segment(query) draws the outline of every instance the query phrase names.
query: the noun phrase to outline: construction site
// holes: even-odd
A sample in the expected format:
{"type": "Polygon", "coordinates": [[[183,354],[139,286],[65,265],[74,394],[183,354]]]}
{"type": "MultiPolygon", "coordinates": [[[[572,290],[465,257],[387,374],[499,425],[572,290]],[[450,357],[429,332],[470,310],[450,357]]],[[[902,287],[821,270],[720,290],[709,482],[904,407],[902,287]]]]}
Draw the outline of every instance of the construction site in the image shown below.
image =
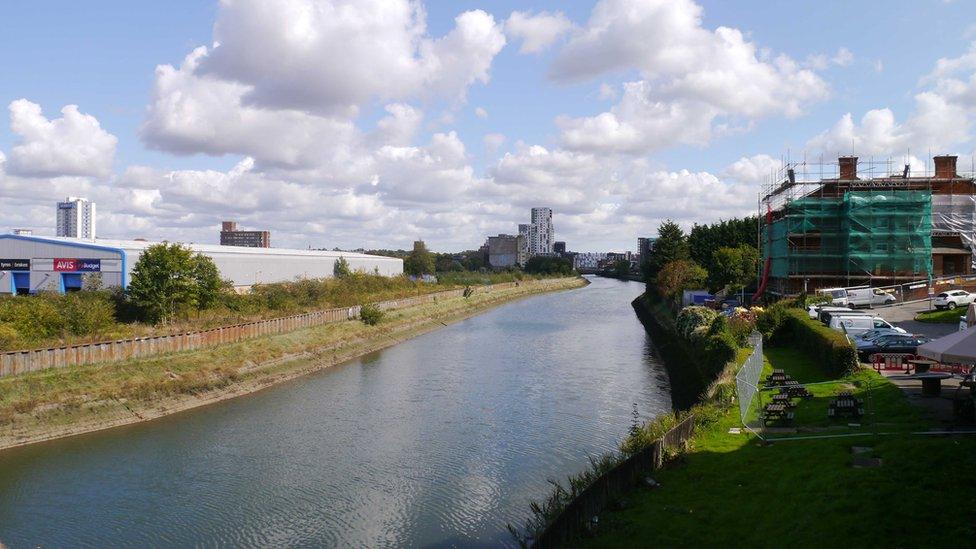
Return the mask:
{"type": "Polygon", "coordinates": [[[954,275],[963,277],[973,273],[973,252],[976,239],[976,186],[972,171],[962,175],[957,169],[957,156],[942,155],[933,157],[932,168],[913,168],[908,164],[896,164],[889,159],[861,161],[855,156],[840,156],[836,162],[788,162],[768,180],[761,192],[759,203],[761,224],[759,238],[763,259],[760,291],[782,296],[814,291],[821,288],[867,285],[875,287],[901,285],[954,275]]]}

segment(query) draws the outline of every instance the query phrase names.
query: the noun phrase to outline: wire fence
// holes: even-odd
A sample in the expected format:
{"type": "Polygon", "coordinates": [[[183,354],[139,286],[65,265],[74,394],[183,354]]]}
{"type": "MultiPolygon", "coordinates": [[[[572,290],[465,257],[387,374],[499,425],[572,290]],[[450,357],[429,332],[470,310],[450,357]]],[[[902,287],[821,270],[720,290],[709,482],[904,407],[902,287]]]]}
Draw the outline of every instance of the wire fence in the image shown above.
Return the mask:
{"type": "Polygon", "coordinates": [[[756,395],[759,391],[759,381],[763,368],[763,339],[761,333],[753,332],[749,337],[749,343],[754,349],[736,375],[736,385],[741,422],[743,426],[749,427],[749,419],[751,415],[750,411],[756,395]]]}

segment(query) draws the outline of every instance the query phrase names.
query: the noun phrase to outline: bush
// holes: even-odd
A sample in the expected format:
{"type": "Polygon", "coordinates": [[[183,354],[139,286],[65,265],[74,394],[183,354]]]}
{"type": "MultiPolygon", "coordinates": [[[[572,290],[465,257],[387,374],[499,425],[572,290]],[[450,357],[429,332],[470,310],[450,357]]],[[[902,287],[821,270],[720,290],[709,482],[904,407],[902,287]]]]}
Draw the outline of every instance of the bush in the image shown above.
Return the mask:
{"type": "Polygon", "coordinates": [[[770,329],[769,343],[776,345],[793,345],[811,355],[827,374],[838,377],[854,371],[860,366],[856,351],[846,336],[825,326],[817,320],[809,318],[805,310],[787,307],[788,302],[782,301],[767,309],[760,317],[769,316],[764,322],[764,329],[770,329]]]}
{"type": "Polygon", "coordinates": [[[364,324],[372,326],[378,324],[382,319],[385,313],[379,309],[376,305],[370,304],[363,304],[360,309],[360,318],[364,324]]]}
{"type": "Polygon", "coordinates": [[[686,340],[691,340],[692,334],[696,328],[703,326],[709,326],[718,315],[717,311],[700,306],[690,306],[682,309],[677,316],[675,325],[678,334],[686,340]]]}

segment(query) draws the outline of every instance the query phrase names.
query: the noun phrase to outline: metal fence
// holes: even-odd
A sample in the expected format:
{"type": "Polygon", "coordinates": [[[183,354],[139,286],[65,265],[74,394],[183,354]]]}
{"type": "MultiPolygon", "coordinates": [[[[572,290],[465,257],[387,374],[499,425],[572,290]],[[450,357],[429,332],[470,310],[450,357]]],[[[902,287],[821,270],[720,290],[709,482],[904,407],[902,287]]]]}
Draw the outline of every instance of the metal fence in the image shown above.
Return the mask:
{"type": "Polygon", "coordinates": [[[662,468],[666,451],[684,448],[694,432],[695,416],[689,416],[643,450],[631,456],[600,477],[578,495],[546,528],[533,543],[533,547],[541,548],[571,546],[613,499],[636,485],[644,474],[662,468]]]}
{"type": "Polygon", "coordinates": [[[753,332],[749,337],[749,343],[754,349],[736,375],[736,384],[741,424],[750,429],[750,418],[753,402],[759,391],[759,380],[764,367],[763,354],[763,339],[761,333],[753,332]]]}
{"type": "MultiPolygon", "coordinates": [[[[192,331],[175,334],[82,344],[53,348],[7,352],[0,355],[0,377],[15,375],[52,368],[59,368],[148,357],[166,353],[193,350],[228,343],[237,342],[256,337],[286,333],[291,331],[358,318],[360,306],[321,310],[303,314],[226,326],[208,330],[192,331]]],[[[380,310],[393,310],[462,296],[465,289],[457,289],[380,302],[376,304],[380,310]]],[[[476,294],[511,288],[521,284],[551,284],[549,280],[503,283],[473,288],[476,294]]]]}

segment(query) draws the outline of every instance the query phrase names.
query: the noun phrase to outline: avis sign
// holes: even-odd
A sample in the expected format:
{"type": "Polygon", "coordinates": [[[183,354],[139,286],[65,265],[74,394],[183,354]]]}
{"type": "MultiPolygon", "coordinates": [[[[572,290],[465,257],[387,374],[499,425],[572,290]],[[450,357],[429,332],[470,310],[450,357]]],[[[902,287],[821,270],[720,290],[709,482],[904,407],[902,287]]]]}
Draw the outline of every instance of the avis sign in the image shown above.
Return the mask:
{"type": "Polygon", "coordinates": [[[53,270],[59,272],[100,272],[101,268],[100,259],[88,259],[66,258],[54,258],[53,263],[53,270]]]}

